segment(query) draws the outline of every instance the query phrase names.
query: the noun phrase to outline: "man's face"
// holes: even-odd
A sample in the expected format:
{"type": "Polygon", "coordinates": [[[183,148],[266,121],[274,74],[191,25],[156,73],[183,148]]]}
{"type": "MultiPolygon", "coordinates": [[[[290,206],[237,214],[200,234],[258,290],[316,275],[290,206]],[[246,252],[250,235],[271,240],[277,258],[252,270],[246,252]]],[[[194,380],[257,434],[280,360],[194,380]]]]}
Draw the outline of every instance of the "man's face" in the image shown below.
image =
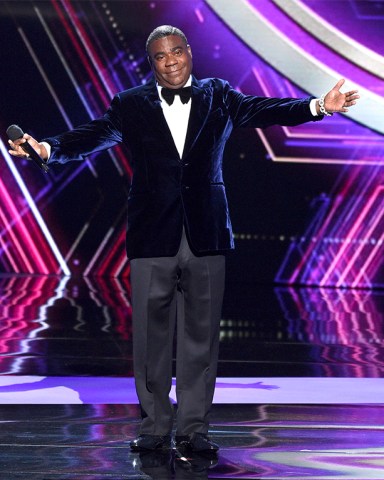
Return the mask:
{"type": "Polygon", "coordinates": [[[190,47],[186,45],[183,39],[177,35],[171,35],[153,41],[149,47],[149,55],[153,72],[159,85],[165,87],[174,89],[183,87],[187,81],[192,71],[192,56],[190,47]]]}

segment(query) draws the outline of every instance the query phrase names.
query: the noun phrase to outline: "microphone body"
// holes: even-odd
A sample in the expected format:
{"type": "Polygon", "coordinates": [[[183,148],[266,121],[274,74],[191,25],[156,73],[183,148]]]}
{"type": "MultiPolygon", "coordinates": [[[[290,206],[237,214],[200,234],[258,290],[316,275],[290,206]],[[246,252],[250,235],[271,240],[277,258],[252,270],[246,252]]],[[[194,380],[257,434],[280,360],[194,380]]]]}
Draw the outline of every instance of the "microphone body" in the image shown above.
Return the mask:
{"type": "MultiPolygon", "coordinates": [[[[44,161],[32,146],[26,141],[20,145],[21,147],[29,156],[40,169],[47,173],[49,169],[47,165],[44,161]]],[[[24,133],[20,127],[16,125],[12,125],[8,127],[6,132],[10,140],[14,141],[23,138],[24,133]]]]}

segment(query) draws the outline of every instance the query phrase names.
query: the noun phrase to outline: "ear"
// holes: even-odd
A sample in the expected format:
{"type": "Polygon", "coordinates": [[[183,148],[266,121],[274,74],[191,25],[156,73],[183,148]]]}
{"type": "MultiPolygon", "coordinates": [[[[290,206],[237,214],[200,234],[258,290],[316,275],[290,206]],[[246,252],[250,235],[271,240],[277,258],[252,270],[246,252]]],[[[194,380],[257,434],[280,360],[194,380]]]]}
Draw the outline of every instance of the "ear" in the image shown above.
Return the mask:
{"type": "Polygon", "coordinates": [[[189,44],[187,44],[187,49],[192,59],[192,52],[191,48],[189,44]]]}
{"type": "Polygon", "coordinates": [[[151,67],[152,69],[152,61],[150,56],[148,55],[147,54],[147,59],[149,63],[149,64],[151,67]]]}

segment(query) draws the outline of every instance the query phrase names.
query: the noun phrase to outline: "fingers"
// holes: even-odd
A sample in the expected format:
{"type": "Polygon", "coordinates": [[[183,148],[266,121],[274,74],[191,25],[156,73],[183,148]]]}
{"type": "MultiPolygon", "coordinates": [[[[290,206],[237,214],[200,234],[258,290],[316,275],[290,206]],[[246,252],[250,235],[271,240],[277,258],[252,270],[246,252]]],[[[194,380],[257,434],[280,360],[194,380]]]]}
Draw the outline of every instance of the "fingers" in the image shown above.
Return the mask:
{"type": "Polygon", "coordinates": [[[361,98],[360,97],[357,90],[353,90],[348,92],[347,92],[344,94],[347,101],[355,100],[359,98],[361,98]]]}
{"type": "MultiPolygon", "coordinates": [[[[347,96],[351,96],[356,95],[358,92],[358,90],[351,90],[353,91],[346,92],[345,95],[347,96]]],[[[357,94],[358,97],[359,99],[359,97],[357,94]]]]}
{"type": "Polygon", "coordinates": [[[8,143],[11,149],[7,151],[13,156],[14,156],[22,158],[29,158],[29,154],[22,148],[22,144],[28,141],[34,140],[29,134],[25,133],[24,133],[23,137],[15,140],[13,141],[8,139],[8,143]]]}
{"type": "Polygon", "coordinates": [[[349,111],[349,107],[356,105],[357,101],[360,97],[360,96],[356,94],[357,90],[352,91],[348,92],[344,95],[344,102],[341,109],[340,110],[341,113],[346,113],[349,111]]]}
{"type": "Polygon", "coordinates": [[[344,85],[345,81],[346,80],[342,78],[342,79],[339,80],[333,88],[333,90],[340,90],[343,85],[344,85]]]}
{"type": "Polygon", "coordinates": [[[355,90],[345,93],[345,99],[343,107],[348,107],[352,106],[356,104],[356,100],[357,100],[361,97],[357,94],[357,90],[355,90]]]}
{"type": "Polygon", "coordinates": [[[345,93],[341,93],[341,89],[345,83],[345,79],[341,78],[336,84],[330,92],[325,97],[327,105],[327,111],[332,112],[347,113],[350,107],[354,106],[358,102],[356,102],[360,97],[358,94],[358,90],[351,90],[345,93]]]}
{"type": "MultiPolygon", "coordinates": [[[[358,94],[357,96],[358,90],[352,90],[345,93],[344,94],[346,98],[348,98],[354,96],[355,96],[354,99],[356,99],[360,98],[358,94]]],[[[333,88],[332,90],[335,90],[340,91],[340,90],[345,83],[345,78],[344,80],[343,78],[339,80],[333,88]]]]}
{"type": "Polygon", "coordinates": [[[8,139],[8,143],[10,147],[9,153],[14,156],[25,158],[28,158],[29,156],[23,149],[21,145],[26,141],[25,134],[24,137],[20,139],[13,141],[8,139]]]}

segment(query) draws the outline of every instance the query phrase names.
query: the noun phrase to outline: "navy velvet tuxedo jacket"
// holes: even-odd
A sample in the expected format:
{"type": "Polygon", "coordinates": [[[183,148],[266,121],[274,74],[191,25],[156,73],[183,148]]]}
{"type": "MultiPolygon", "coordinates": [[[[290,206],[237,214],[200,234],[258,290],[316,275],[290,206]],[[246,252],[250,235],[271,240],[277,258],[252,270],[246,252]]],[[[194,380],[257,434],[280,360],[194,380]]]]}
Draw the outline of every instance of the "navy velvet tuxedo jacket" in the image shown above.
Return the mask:
{"type": "Polygon", "coordinates": [[[154,78],[146,84],[119,93],[114,97],[108,110],[104,116],[63,134],[45,139],[52,147],[50,162],[64,162],[81,159],[90,154],[113,146],[122,142],[130,149],[133,174],[128,200],[127,253],[129,258],[173,256],[177,253],[184,224],[191,247],[196,254],[209,254],[222,253],[234,247],[233,236],[222,172],[222,163],[225,144],[234,128],[245,127],[265,127],[275,124],[290,126],[323,118],[311,116],[309,105],[310,99],[268,98],[245,95],[235,90],[225,81],[213,78],[201,80],[192,77],[192,101],[189,121],[183,156],[180,158],[164,116],[154,78]]]}

